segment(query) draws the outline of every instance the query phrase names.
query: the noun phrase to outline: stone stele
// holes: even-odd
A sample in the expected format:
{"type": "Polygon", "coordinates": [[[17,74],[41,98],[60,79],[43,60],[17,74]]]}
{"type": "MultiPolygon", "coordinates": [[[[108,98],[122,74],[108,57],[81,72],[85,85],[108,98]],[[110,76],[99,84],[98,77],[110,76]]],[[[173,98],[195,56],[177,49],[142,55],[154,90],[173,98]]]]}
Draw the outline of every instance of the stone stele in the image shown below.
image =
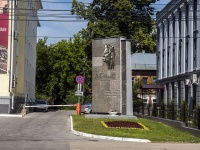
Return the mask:
{"type": "Polygon", "coordinates": [[[93,113],[107,113],[112,110],[117,112],[122,115],[133,115],[133,110],[132,89],[131,66],[131,51],[130,49],[131,45],[130,41],[123,37],[116,37],[118,38],[95,39],[92,42],[92,108],[93,113]]]}

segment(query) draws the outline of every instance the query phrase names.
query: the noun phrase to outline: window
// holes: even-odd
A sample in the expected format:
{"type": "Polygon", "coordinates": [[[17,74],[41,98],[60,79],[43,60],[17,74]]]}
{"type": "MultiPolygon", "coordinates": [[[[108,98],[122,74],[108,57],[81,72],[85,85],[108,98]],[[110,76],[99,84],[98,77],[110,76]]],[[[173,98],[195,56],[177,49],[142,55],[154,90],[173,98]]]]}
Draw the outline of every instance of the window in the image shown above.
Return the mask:
{"type": "Polygon", "coordinates": [[[182,40],[180,38],[179,45],[179,55],[177,56],[179,56],[178,60],[179,64],[178,63],[179,67],[179,73],[181,73],[181,52],[182,46],[181,48],[182,40]]]}
{"type": "Polygon", "coordinates": [[[172,70],[172,74],[175,75],[175,45],[173,45],[173,61],[172,68],[173,66],[172,70]]]}
{"type": "Polygon", "coordinates": [[[158,63],[160,63],[160,58],[161,57],[157,56],[157,77],[161,77],[159,75],[159,66],[162,65],[158,63]]]}
{"type": "Polygon", "coordinates": [[[187,38],[186,44],[186,48],[185,61],[185,71],[188,71],[188,64],[189,66],[188,57],[188,53],[189,49],[188,51],[189,47],[188,49],[189,43],[188,39],[187,38]]]}
{"type": "Polygon", "coordinates": [[[163,63],[162,68],[162,77],[164,77],[164,64],[165,66],[164,61],[164,52],[165,50],[163,48],[162,61],[162,65],[163,63]]]}
{"type": "Polygon", "coordinates": [[[153,78],[153,82],[156,82],[157,78],[153,78]]]}
{"type": "Polygon", "coordinates": [[[173,16],[173,28],[172,26],[173,32],[173,42],[175,42],[175,25],[176,19],[174,15],[173,16]]]}
{"type": "Polygon", "coordinates": [[[171,83],[172,91],[172,99],[176,98],[175,97],[174,91],[175,93],[174,88],[174,82],[171,83]]]}
{"type": "Polygon", "coordinates": [[[167,20],[167,37],[168,43],[167,43],[169,46],[169,35],[170,31],[169,33],[170,28],[169,25],[170,27],[170,22],[171,21],[167,20]]]}
{"type": "Polygon", "coordinates": [[[189,31],[188,28],[189,24],[188,26],[189,22],[189,19],[188,18],[189,14],[188,5],[186,5],[186,13],[185,17],[186,21],[185,19],[186,23],[186,33],[187,35],[189,31]]]}
{"type": "Polygon", "coordinates": [[[180,9],[179,11],[179,37],[181,37],[181,28],[182,30],[181,26],[182,14],[180,9]]]}
{"type": "Polygon", "coordinates": [[[185,101],[188,102],[188,85],[185,85],[185,101]]]}
{"type": "Polygon", "coordinates": [[[167,59],[167,74],[169,77],[170,73],[170,68],[169,65],[170,67],[169,61],[170,55],[169,57],[170,53],[169,51],[170,49],[168,46],[167,59]]]}
{"type": "Polygon", "coordinates": [[[194,24],[193,22],[194,29],[197,29],[197,0],[194,0],[193,3],[194,7],[193,5],[193,16],[194,24]]]}
{"type": "Polygon", "coordinates": [[[178,81],[178,103],[179,101],[178,105],[180,109],[181,99],[181,83],[182,82],[178,81]]]}
{"type": "Polygon", "coordinates": [[[193,109],[195,109],[196,105],[196,91],[197,89],[195,84],[193,84],[193,109]]]}
{"type": "Polygon", "coordinates": [[[169,93],[170,95],[169,90],[169,84],[167,82],[166,87],[166,95],[167,105],[169,105],[169,93]]]}
{"type": "Polygon", "coordinates": [[[197,34],[195,31],[194,36],[193,43],[194,41],[193,46],[193,69],[196,69],[197,65],[196,54],[197,56],[197,35],[195,34],[197,34]]]}
{"type": "Polygon", "coordinates": [[[162,37],[163,41],[163,47],[164,49],[165,37],[165,33],[164,35],[165,32],[164,27],[165,27],[163,23],[163,25],[162,37]]]}

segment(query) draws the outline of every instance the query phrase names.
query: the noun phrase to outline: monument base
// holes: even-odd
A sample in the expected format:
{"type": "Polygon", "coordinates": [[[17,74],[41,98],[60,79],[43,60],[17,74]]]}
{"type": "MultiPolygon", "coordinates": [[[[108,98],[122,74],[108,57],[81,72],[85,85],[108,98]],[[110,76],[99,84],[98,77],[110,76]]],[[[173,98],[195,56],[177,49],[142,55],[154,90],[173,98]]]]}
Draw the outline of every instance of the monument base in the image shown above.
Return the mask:
{"type": "Polygon", "coordinates": [[[122,115],[111,115],[107,114],[109,115],[103,114],[85,114],[85,116],[84,114],[85,118],[102,118],[117,119],[131,119],[135,120],[138,118],[136,116],[122,115]]]}

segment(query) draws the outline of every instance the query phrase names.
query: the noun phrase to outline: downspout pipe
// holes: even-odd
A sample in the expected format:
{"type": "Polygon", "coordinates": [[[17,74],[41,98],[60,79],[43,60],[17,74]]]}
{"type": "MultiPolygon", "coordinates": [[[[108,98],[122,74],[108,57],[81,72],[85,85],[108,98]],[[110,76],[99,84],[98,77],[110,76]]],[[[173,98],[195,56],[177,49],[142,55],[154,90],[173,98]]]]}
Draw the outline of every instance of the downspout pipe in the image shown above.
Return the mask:
{"type": "Polygon", "coordinates": [[[12,98],[10,99],[12,99],[11,106],[12,111],[14,108],[14,94],[12,90],[13,78],[13,59],[14,43],[14,2],[16,1],[12,0],[11,11],[11,41],[10,56],[10,93],[12,98]]]}

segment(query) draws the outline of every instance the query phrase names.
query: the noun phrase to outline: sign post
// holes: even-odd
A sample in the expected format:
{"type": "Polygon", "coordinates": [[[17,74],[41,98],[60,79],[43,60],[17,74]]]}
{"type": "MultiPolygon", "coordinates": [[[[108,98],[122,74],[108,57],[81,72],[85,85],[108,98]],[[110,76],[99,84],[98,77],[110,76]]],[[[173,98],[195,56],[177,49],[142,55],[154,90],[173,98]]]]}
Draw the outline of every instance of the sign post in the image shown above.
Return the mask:
{"type": "Polygon", "coordinates": [[[82,84],[84,81],[84,77],[82,76],[78,76],[76,77],[77,87],[77,91],[75,92],[75,96],[78,96],[78,102],[76,106],[76,115],[80,115],[81,111],[80,98],[80,96],[83,96],[83,93],[81,89],[82,89],[82,84]]]}

